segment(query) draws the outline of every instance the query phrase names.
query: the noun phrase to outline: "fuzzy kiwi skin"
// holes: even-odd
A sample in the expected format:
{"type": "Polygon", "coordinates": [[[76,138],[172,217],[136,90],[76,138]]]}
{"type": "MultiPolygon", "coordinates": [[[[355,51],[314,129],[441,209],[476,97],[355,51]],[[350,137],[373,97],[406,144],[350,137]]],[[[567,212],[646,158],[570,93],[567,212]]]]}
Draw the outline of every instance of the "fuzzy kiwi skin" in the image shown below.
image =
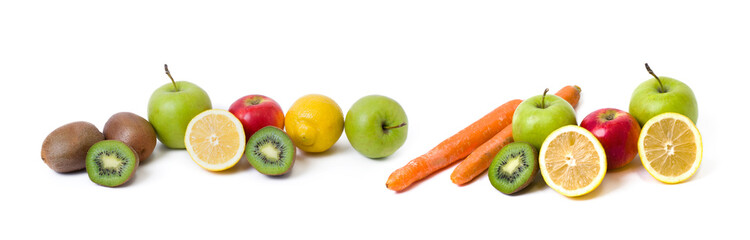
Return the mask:
{"type": "Polygon", "coordinates": [[[91,146],[100,141],[104,140],[104,135],[92,124],[88,122],[80,121],[66,124],[52,131],[45,139],[42,145],[41,154],[42,160],[53,170],[59,173],[65,173],[85,169],[85,161],[88,150],[91,146]]]}
{"type": "Polygon", "coordinates": [[[110,140],[118,140],[133,148],[135,153],[138,154],[140,160],[145,160],[151,155],[156,145],[156,133],[152,125],[145,119],[133,113],[127,112],[120,112],[111,116],[104,126],[103,131],[105,139],[110,140]]]}

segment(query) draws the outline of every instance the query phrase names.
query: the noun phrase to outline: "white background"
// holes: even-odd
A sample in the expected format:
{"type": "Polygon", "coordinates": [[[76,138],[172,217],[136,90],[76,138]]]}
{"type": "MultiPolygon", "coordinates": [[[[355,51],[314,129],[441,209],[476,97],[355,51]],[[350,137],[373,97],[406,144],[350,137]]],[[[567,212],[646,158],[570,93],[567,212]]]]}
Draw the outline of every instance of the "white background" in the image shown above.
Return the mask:
{"type": "Polygon", "coordinates": [[[393,239],[437,237],[441,239],[596,238],[714,237],[747,236],[748,197],[747,116],[744,98],[750,79],[750,45],[748,5],[712,0],[710,4],[632,0],[621,4],[569,1],[507,3],[498,1],[262,1],[196,3],[151,1],[108,3],[101,1],[3,1],[0,5],[0,76],[3,107],[0,139],[3,155],[0,170],[0,239],[76,238],[236,238],[393,239]],[[599,108],[612,107],[627,110],[631,93],[639,83],[650,78],[642,64],[647,61],[657,74],[676,78],[691,86],[698,100],[705,155],[700,169],[689,181],[675,185],[662,184],[650,176],[637,159],[619,171],[608,172],[599,188],[584,197],[566,198],[551,189],[540,179],[519,195],[507,196],[494,189],[485,175],[466,187],[456,187],[449,178],[455,164],[399,195],[383,186],[389,174],[506,101],[540,94],[547,86],[553,91],[575,83],[583,88],[577,119],[599,108]],[[216,173],[203,170],[182,150],[167,150],[160,142],[152,156],[143,162],[132,182],[120,188],[105,188],[92,183],[84,171],[58,175],[40,160],[41,143],[48,133],[64,123],[86,120],[101,128],[112,114],[126,110],[146,117],[147,102],[153,90],[169,81],[161,65],[168,63],[175,79],[194,82],[209,92],[214,108],[227,109],[233,101],[247,94],[264,94],[276,100],[285,112],[298,97],[315,92],[332,97],[345,112],[358,98],[371,94],[382,94],[398,100],[409,116],[409,134],[405,145],[391,157],[374,161],[358,154],[343,135],[330,151],[322,154],[299,154],[292,173],[284,177],[272,178],[258,173],[244,159],[231,170],[216,173]]]}

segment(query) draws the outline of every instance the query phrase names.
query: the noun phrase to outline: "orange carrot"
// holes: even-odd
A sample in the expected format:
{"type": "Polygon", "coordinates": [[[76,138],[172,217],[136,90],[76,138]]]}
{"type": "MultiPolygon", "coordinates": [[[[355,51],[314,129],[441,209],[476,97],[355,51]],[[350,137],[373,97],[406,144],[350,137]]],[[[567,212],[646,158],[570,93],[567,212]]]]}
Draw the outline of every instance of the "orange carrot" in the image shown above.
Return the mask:
{"type": "Polygon", "coordinates": [[[474,151],[455,168],[451,175],[452,182],[458,185],[463,185],[469,182],[489,168],[492,161],[499,151],[506,145],[513,142],[512,129],[512,125],[509,125],[491,139],[483,144],[474,151]]]}
{"type": "Polygon", "coordinates": [[[569,85],[564,87],[555,94],[555,95],[560,97],[564,99],[569,102],[572,106],[572,107],[576,108],[578,103],[580,99],[580,95],[581,89],[580,87],[576,85],[572,86],[569,85]]]}
{"type": "Polygon", "coordinates": [[[395,191],[401,191],[405,189],[413,183],[428,176],[436,171],[464,158],[480,145],[487,141],[511,123],[514,112],[517,107],[522,101],[517,99],[505,103],[459,132],[442,142],[425,154],[412,160],[403,167],[396,170],[389,177],[386,183],[386,187],[395,191]]]}
{"type": "MultiPolygon", "coordinates": [[[[483,173],[487,169],[498,152],[506,145],[513,142],[512,133],[512,125],[509,125],[491,139],[483,144],[474,151],[456,167],[451,175],[452,182],[458,185],[464,185],[483,173]]],[[[566,86],[556,93],[556,95],[569,102],[572,106],[576,106],[580,98],[580,87],[576,86],[566,86]]]]}

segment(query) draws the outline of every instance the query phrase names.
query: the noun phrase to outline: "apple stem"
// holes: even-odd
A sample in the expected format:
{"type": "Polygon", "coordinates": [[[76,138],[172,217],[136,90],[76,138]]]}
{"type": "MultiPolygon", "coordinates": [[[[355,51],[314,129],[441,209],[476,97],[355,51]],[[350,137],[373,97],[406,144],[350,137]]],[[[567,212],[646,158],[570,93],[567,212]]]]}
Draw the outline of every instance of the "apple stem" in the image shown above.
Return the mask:
{"type": "Polygon", "coordinates": [[[168,67],[167,64],[164,64],[165,71],[167,75],[168,75],[171,80],[173,84],[174,88],[175,91],[179,91],[174,79],[173,78],[171,75],[169,69],[168,71],[168,67]]]}
{"type": "Polygon", "coordinates": [[[543,94],[542,99],[541,106],[540,108],[544,109],[546,108],[545,101],[546,95],[549,91],[549,88],[546,88],[543,94]]]}
{"type": "Polygon", "coordinates": [[[615,114],[615,112],[607,112],[605,116],[605,119],[609,121],[614,120],[615,114]]]}
{"type": "Polygon", "coordinates": [[[660,86],[659,90],[657,90],[661,93],[665,93],[667,91],[665,91],[662,83],[659,77],[656,75],[654,73],[649,66],[648,63],[645,63],[645,66],[649,74],[655,77],[658,82],[660,86]]]}
{"type": "Polygon", "coordinates": [[[399,124],[401,125],[386,127],[387,126],[383,126],[384,131],[385,130],[387,130],[403,127],[407,125],[407,123],[405,122],[403,123],[399,124]]]}

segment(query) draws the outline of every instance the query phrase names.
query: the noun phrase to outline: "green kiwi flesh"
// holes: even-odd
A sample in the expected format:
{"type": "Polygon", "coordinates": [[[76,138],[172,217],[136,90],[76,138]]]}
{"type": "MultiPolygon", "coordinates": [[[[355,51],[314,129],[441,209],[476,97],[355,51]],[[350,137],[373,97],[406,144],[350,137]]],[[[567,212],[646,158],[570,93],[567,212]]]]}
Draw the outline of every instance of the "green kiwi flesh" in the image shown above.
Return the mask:
{"type": "Polygon", "coordinates": [[[493,160],[488,171],[490,182],[497,190],[506,194],[513,194],[523,189],[532,182],[539,169],[538,164],[538,154],[536,149],[530,144],[523,142],[515,142],[507,145],[500,150],[493,160]]]}
{"type": "Polygon", "coordinates": [[[261,173],[267,175],[281,175],[287,172],[292,168],[295,159],[296,149],[288,135],[282,130],[273,126],[267,126],[254,133],[247,142],[246,147],[245,155],[250,164],[261,173]]]}
{"type": "Polygon", "coordinates": [[[85,161],[87,153],[91,146],[100,141],[104,140],[104,135],[92,123],[80,121],[70,123],[62,126],[56,129],[47,136],[43,142],[41,150],[41,159],[53,170],[60,173],[72,172],[85,169],[85,161]]]}
{"type": "Polygon", "coordinates": [[[93,182],[103,186],[114,187],[121,185],[127,182],[134,174],[139,162],[138,155],[131,147],[120,141],[116,140],[104,140],[93,145],[89,150],[86,157],[86,169],[90,178],[93,182]]]}

